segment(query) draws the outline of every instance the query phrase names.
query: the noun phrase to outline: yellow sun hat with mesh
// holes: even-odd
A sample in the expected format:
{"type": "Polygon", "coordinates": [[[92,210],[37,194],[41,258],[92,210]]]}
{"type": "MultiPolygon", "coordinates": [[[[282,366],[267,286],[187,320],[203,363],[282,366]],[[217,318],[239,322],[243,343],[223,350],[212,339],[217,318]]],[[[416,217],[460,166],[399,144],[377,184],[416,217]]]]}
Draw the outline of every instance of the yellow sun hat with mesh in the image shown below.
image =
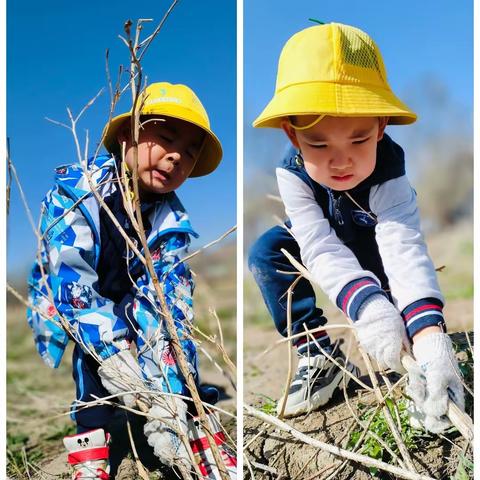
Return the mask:
{"type": "MultiPolygon", "coordinates": [[[[188,122],[197,126],[205,132],[205,142],[201,150],[200,155],[190,176],[195,177],[206,175],[214,171],[220,163],[222,156],[222,148],[219,140],[212,131],[207,113],[201,102],[193,91],[185,85],[165,82],[158,82],[147,86],[142,92],[139,98],[141,107],[141,115],[156,115],[175,118],[188,122]]],[[[118,131],[126,119],[130,117],[132,111],[114,117],[104,128],[104,146],[110,153],[118,153],[120,148],[117,139],[118,131]]]]}
{"type": "Polygon", "coordinates": [[[385,67],[378,47],[368,35],[357,28],[337,23],[330,23],[310,27],[293,35],[284,46],[279,59],[275,95],[260,115],[253,123],[253,127],[269,127],[280,128],[282,120],[287,116],[300,115],[321,115],[349,117],[388,116],[390,124],[411,124],[417,119],[416,114],[397,98],[388,84],[385,67]]]}

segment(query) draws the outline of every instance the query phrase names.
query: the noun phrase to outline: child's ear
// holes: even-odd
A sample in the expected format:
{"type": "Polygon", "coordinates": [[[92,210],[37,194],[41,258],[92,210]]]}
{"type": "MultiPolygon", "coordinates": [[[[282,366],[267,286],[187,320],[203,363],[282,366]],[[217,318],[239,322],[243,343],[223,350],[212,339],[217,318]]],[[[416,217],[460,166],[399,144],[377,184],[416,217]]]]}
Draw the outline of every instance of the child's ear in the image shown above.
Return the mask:
{"type": "Polygon", "coordinates": [[[378,132],[377,141],[380,141],[383,137],[385,129],[388,123],[389,117],[379,117],[379,128],[378,132]]]}
{"type": "Polygon", "coordinates": [[[128,147],[130,140],[130,133],[128,121],[121,126],[117,132],[116,136],[118,144],[119,144],[121,148],[124,141],[128,147]]]}
{"type": "Polygon", "coordinates": [[[297,139],[295,130],[292,127],[287,119],[285,119],[281,121],[281,127],[295,148],[299,149],[300,147],[297,139]]]}

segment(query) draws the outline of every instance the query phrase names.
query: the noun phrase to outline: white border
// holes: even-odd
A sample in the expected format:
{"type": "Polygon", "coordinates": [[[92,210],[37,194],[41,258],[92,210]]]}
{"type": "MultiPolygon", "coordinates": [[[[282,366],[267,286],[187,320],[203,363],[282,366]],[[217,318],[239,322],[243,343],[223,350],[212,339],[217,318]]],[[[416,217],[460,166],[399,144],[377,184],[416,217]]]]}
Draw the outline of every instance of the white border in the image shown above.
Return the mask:
{"type": "MultiPolygon", "coordinates": [[[[0,267],[2,270],[0,278],[0,286],[2,293],[0,296],[0,312],[2,320],[2,327],[0,335],[0,350],[2,353],[3,360],[0,364],[1,379],[0,398],[3,413],[0,430],[0,444],[2,447],[0,466],[0,472],[4,472],[6,479],[6,423],[7,419],[6,400],[6,352],[7,324],[6,317],[7,313],[6,306],[6,275],[7,267],[6,254],[7,234],[6,211],[6,162],[0,170],[0,248],[0,267]]],[[[0,147],[3,159],[6,159],[7,148],[6,137],[6,24],[6,0],[0,0],[0,30],[2,33],[0,39],[0,51],[3,59],[0,63],[0,103],[1,107],[0,124],[1,137],[0,142],[0,147]]]]}
{"type": "MultiPolygon", "coordinates": [[[[474,263],[474,312],[473,316],[474,322],[474,359],[478,360],[478,343],[480,339],[480,334],[477,328],[475,319],[479,310],[479,296],[477,288],[480,284],[479,253],[479,243],[480,235],[478,231],[479,225],[477,217],[479,214],[478,202],[480,197],[477,190],[480,188],[480,170],[477,164],[478,160],[480,141],[478,129],[480,122],[479,77],[480,53],[480,34],[479,30],[480,20],[480,7],[477,1],[473,1],[473,18],[474,38],[473,53],[473,73],[474,77],[473,88],[474,88],[473,97],[474,114],[473,123],[474,146],[473,153],[474,193],[473,227],[474,263]]],[[[480,376],[480,371],[478,361],[476,361],[474,372],[474,386],[478,388],[480,376]]],[[[480,401],[477,391],[477,397],[474,397],[474,411],[477,413],[474,418],[478,420],[478,414],[480,406],[480,401]]],[[[478,441],[474,443],[474,458],[476,464],[479,460],[478,452],[479,446],[478,441]]],[[[474,437],[478,439],[480,425],[478,421],[474,425],[474,437]]],[[[477,474],[480,469],[478,463],[474,469],[474,478],[477,478],[477,474]]]]}
{"type": "Polygon", "coordinates": [[[244,136],[243,127],[244,115],[243,102],[244,98],[243,91],[243,82],[244,74],[243,66],[244,62],[243,51],[243,0],[237,0],[237,114],[237,233],[237,352],[237,479],[243,479],[243,399],[244,395],[243,382],[244,377],[243,362],[243,353],[244,337],[243,333],[244,309],[244,299],[243,276],[244,264],[243,205],[244,188],[243,181],[243,168],[244,136]]]}

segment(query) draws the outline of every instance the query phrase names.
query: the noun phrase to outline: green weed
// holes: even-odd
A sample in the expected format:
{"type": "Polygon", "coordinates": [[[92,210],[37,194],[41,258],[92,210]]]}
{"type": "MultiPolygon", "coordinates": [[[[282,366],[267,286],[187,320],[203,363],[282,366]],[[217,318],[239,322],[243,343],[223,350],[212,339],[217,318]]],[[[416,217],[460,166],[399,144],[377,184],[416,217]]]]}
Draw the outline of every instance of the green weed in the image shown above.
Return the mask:
{"type": "Polygon", "coordinates": [[[37,462],[42,459],[42,452],[34,446],[30,446],[28,445],[30,438],[25,434],[20,434],[14,435],[7,432],[7,473],[13,477],[11,478],[22,478],[27,476],[27,467],[26,462],[32,463],[37,462]]]}
{"type": "Polygon", "coordinates": [[[275,415],[276,413],[276,401],[270,397],[266,395],[262,394],[256,394],[260,397],[262,397],[263,401],[262,405],[259,408],[261,411],[269,415],[275,415]]]}
{"type": "Polygon", "coordinates": [[[474,463],[462,455],[460,458],[456,473],[453,477],[450,477],[451,480],[469,480],[473,478],[474,472],[474,463]]]}
{"type": "MultiPolygon", "coordinates": [[[[415,451],[418,447],[418,440],[426,435],[424,432],[412,428],[409,422],[409,415],[407,411],[407,399],[399,399],[396,404],[400,420],[402,440],[409,451],[415,451]]],[[[375,415],[369,426],[369,431],[375,434],[383,440],[394,453],[399,454],[398,446],[389,428],[382,411],[378,411],[375,415]]],[[[377,460],[388,461],[390,456],[386,449],[375,439],[368,435],[364,440],[361,448],[359,452],[377,460]]],[[[374,407],[367,408],[365,404],[358,403],[360,409],[365,410],[359,417],[364,423],[368,423],[375,411],[374,407]]],[[[356,445],[360,438],[363,430],[360,427],[351,433],[346,448],[351,449],[356,445]]],[[[397,418],[394,409],[394,402],[390,399],[386,399],[386,404],[393,418],[397,418]]],[[[371,475],[375,475],[378,469],[374,468],[370,468],[371,475]]]]}

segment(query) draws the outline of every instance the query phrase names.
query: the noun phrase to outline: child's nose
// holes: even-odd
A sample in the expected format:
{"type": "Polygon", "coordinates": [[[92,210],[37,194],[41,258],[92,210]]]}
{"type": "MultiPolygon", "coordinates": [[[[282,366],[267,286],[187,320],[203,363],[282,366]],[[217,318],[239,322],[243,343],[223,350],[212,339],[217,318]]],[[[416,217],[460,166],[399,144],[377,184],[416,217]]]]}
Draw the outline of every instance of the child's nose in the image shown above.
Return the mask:
{"type": "Polygon", "coordinates": [[[330,162],[330,167],[336,169],[343,169],[347,168],[352,165],[352,161],[351,159],[347,152],[343,152],[342,150],[338,149],[334,151],[333,150],[330,162]]]}
{"type": "Polygon", "coordinates": [[[174,166],[177,166],[179,164],[181,157],[180,153],[176,152],[169,152],[166,156],[167,160],[171,162],[174,166]]]}

